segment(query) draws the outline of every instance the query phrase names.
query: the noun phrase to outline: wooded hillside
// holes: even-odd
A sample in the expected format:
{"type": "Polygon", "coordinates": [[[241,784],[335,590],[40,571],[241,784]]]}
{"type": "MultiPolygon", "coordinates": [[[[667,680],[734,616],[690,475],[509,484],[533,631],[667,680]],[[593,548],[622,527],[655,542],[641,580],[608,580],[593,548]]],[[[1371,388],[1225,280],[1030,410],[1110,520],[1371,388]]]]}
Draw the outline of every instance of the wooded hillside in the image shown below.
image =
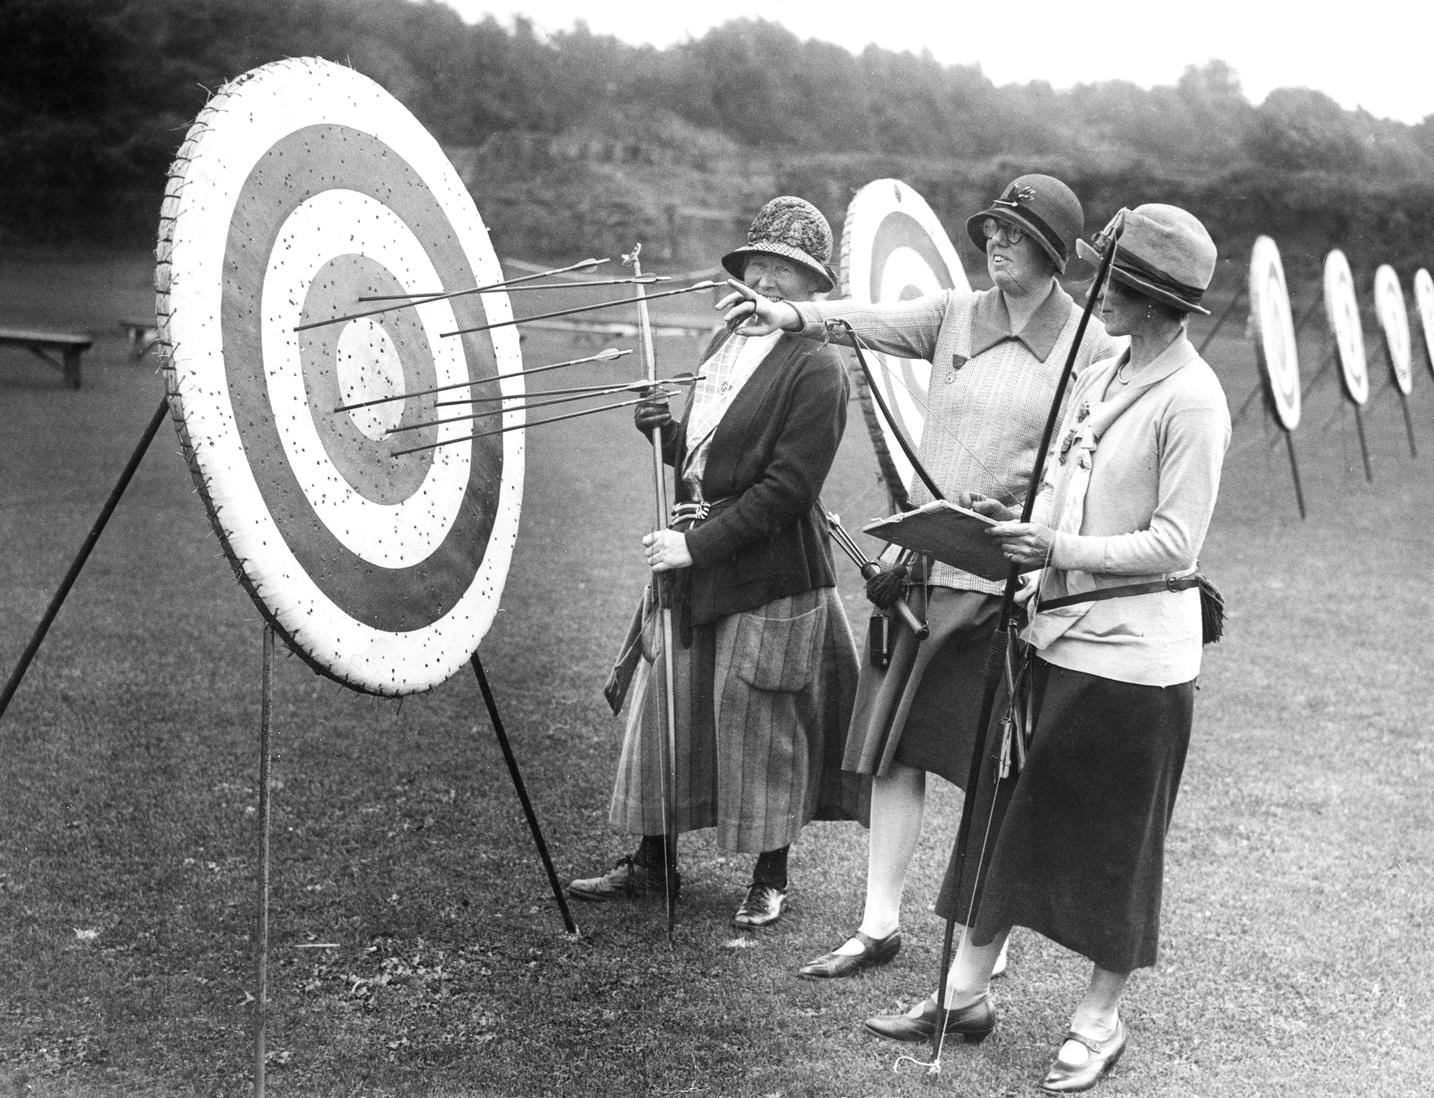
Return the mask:
{"type": "Polygon", "coordinates": [[[1277,237],[1295,274],[1340,245],[1355,264],[1427,265],[1434,254],[1434,115],[1414,127],[1343,109],[1319,91],[1280,88],[1256,106],[1243,96],[1237,73],[1219,61],[1188,69],[1175,86],[1148,90],[1115,80],[1058,91],[1043,83],[997,87],[976,67],[942,65],[930,57],[869,48],[858,56],[762,21],[732,21],[695,40],[657,51],[579,29],[540,39],[529,24],[465,23],[441,3],[371,0],[8,0],[0,11],[0,242],[134,243],[152,235],[168,162],[212,89],[249,68],[285,56],[315,55],[351,65],[388,88],[451,150],[504,254],[556,258],[644,239],[658,256],[689,265],[704,262],[771,193],[794,192],[818,202],[838,227],[851,190],[880,175],[905,178],[951,226],[1021,170],[1045,170],[1066,178],[1084,198],[1092,223],[1124,205],[1159,199],[1186,205],[1207,221],[1226,254],[1244,249],[1259,231],[1277,237]]]}

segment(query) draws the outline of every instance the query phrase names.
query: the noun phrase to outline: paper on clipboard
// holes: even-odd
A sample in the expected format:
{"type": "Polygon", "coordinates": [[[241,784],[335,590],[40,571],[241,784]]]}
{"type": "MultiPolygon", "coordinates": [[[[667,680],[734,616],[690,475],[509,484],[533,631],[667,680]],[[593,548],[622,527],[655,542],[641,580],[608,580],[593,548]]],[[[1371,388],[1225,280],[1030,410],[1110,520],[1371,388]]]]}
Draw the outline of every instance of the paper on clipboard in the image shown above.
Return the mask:
{"type": "Polygon", "coordinates": [[[975,511],[957,506],[946,500],[937,500],[913,510],[870,522],[863,526],[863,532],[901,546],[928,554],[938,560],[987,579],[997,581],[1006,579],[1010,565],[1003,555],[999,542],[984,533],[996,521],[975,511]]]}

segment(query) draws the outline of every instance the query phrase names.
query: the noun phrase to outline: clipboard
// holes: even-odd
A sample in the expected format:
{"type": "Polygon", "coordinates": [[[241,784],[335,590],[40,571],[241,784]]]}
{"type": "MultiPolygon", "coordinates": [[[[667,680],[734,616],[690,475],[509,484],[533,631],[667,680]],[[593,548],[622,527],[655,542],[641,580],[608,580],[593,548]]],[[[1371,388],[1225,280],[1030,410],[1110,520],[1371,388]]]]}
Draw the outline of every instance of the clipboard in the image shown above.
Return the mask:
{"type": "Polygon", "coordinates": [[[1004,556],[999,542],[987,536],[985,531],[997,521],[975,511],[960,507],[946,500],[937,500],[912,510],[867,523],[861,531],[900,546],[928,554],[938,560],[986,579],[996,581],[1006,580],[1011,564],[1004,556]]]}

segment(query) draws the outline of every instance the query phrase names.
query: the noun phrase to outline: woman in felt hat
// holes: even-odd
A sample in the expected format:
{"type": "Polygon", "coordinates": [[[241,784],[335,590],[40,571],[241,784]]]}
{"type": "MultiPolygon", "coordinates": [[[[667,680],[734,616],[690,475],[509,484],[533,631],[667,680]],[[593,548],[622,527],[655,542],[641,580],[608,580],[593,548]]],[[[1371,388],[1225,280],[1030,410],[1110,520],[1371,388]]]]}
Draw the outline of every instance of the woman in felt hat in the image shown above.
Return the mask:
{"type": "MultiPolygon", "coordinates": [[[[678,580],[680,641],[675,647],[675,833],[714,826],[723,850],[757,855],[753,877],[733,922],[746,929],[769,925],[781,916],[787,893],[787,852],[808,820],[844,816],[840,761],[857,678],[856,650],[835,585],[830,536],[817,500],[844,431],[848,394],[847,374],[834,349],[780,333],[754,337],[724,329],[708,345],[683,420],[674,420],[664,399],[640,403],[635,419],[642,432],[660,431],[665,459],[677,470],[673,526],[643,537],[645,560],[652,571],[678,580]]],[[[602,876],[572,881],[569,894],[590,901],[664,892],[664,877],[676,877],[675,854],[665,851],[657,671],[652,670],[627,723],[610,813],[613,827],[642,837],[639,847],[602,876]]],[[[751,223],[746,244],[723,256],[723,267],[755,291],[775,300],[807,301],[832,289],[830,228],[822,213],[801,198],[783,195],[765,204],[751,223]]]]}
{"type": "MultiPolygon", "coordinates": [[[[1128,1036],[1118,1008],[1129,973],[1156,960],[1165,840],[1185,760],[1202,651],[1202,597],[1195,570],[1216,499],[1231,423],[1222,386],[1186,336],[1186,316],[1207,311],[1200,302],[1215,268],[1216,248],[1200,221],[1180,207],[1150,203],[1119,214],[1088,250],[1095,259],[1114,246],[1110,280],[1099,309],[1108,333],[1130,337],[1129,351],[1089,368],[1076,382],[1029,524],[1001,502],[970,494],[959,501],[1001,521],[989,530],[1010,560],[1034,572],[1023,637],[1034,655],[1028,672],[1032,729],[1027,758],[988,842],[982,896],[947,980],[946,1032],[979,1041],[996,1023],[987,981],[1010,927],[1027,926],[1090,959],[1093,974],[1041,1086],[1048,1092],[1067,1093],[1091,1088],[1121,1056],[1128,1036]]],[[[929,1038],[942,1015],[931,998],[910,1013],[869,1019],[868,1027],[891,1038],[929,1038]]],[[[972,872],[959,872],[953,856],[936,910],[961,919],[969,907],[972,872]]]]}
{"type": "MultiPolygon", "coordinates": [[[[770,301],[744,288],[718,303],[730,320],[755,333],[789,330],[811,339],[849,341],[844,329],[827,325],[838,318],[849,323],[866,345],[887,354],[928,360],[933,366],[918,459],[947,498],[974,491],[1017,506],[1023,501],[1062,368],[1072,348],[1081,313],[1059,282],[1083,223],[1082,205],[1066,183],[1034,172],[1014,179],[993,202],[967,220],[969,237],[984,251],[992,288],[980,292],[950,291],[909,301],[872,305],[841,301],[802,303],[770,301]]],[[[894,642],[885,668],[864,662],[844,766],[872,777],[866,889],[862,919],[854,934],[825,955],[802,965],[798,975],[813,979],[839,978],[891,960],[901,947],[900,910],[905,882],[920,836],[928,773],[965,787],[981,704],[987,653],[1000,610],[1002,585],[944,563],[921,559],[871,580],[867,594],[881,607],[902,593],[925,617],[931,633],[925,641],[893,619],[894,642]]],[[[1094,318],[1076,352],[1077,370],[1117,349],[1094,318]]],[[[922,482],[909,488],[913,506],[932,499],[922,482]]]]}

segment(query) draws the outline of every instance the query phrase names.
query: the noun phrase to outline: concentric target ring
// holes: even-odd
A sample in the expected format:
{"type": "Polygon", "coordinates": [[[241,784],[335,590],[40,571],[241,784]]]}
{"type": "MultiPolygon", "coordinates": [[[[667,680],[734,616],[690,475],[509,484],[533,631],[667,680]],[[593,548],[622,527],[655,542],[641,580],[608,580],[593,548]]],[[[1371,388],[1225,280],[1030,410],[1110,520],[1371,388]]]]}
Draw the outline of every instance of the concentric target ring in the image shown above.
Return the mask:
{"type": "Polygon", "coordinates": [[[1406,396],[1412,394],[1412,347],[1409,320],[1403,291],[1397,274],[1391,265],[1382,264],[1375,270],[1374,291],[1376,313],[1384,335],[1392,375],[1399,390],[1406,396]]]}
{"type": "Polygon", "coordinates": [[[1261,235],[1254,241],[1250,266],[1250,285],[1251,317],[1261,361],[1268,383],[1268,392],[1276,415],[1285,430],[1292,431],[1298,426],[1301,412],[1301,393],[1297,347],[1286,280],[1277,245],[1271,237],[1261,235]]]}
{"type": "MultiPolygon", "coordinates": [[[[950,289],[970,291],[970,285],[954,246],[933,211],[919,193],[899,180],[887,178],[869,182],[851,198],[844,223],[840,278],[843,295],[861,303],[892,302],[917,298],[950,289]]],[[[875,384],[911,446],[919,446],[923,434],[932,369],[930,362],[884,355],[870,355],[875,384]]],[[[915,472],[876,402],[864,376],[858,375],[856,387],[883,478],[894,500],[906,496],[915,472]]]]}
{"type": "Polygon", "coordinates": [[[1342,377],[1349,397],[1357,405],[1366,404],[1369,394],[1367,362],[1361,319],[1352,275],[1346,255],[1338,248],[1327,253],[1323,269],[1323,299],[1327,320],[1336,345],[1342,377]]]}
{"type": "Polygon", "coordinates": [[[1426,268],[1419,268],[1414,275],[1413,282],[1416,311],[1419,318],[1426,354],[1426,360],[1431,372],[1434,372],[1434,279],[1426,268]]]}
{"type": "MultiPolygon", "coordinates": [[[[433,293],[502,281],[501,270],[471,196],[428,131],[378,85],[349,69],[312,58],[264,65],[226,85],[199,115],[171,171],[160,227],[157,310],[171,408],[192,470],[235,571],[267,619],[316,669],[358,689],[391,696],[432,688],[467,661],[493,622],[517,533],[523,474],[522,431],[471,439],[473,424],[426,425],[440,417],[432,390],[516,373],[522,364],[513,327],[452,337],[446,333],[512,319],[506,294],[468,295],[361,316],[380,307],[359,298],[433,293]]],[[[520,398],[521,380],[505,378],[482,389],[520,398]]],[[[502,425],[521,425],[521,412],[509,411],[502,425]]]]}

